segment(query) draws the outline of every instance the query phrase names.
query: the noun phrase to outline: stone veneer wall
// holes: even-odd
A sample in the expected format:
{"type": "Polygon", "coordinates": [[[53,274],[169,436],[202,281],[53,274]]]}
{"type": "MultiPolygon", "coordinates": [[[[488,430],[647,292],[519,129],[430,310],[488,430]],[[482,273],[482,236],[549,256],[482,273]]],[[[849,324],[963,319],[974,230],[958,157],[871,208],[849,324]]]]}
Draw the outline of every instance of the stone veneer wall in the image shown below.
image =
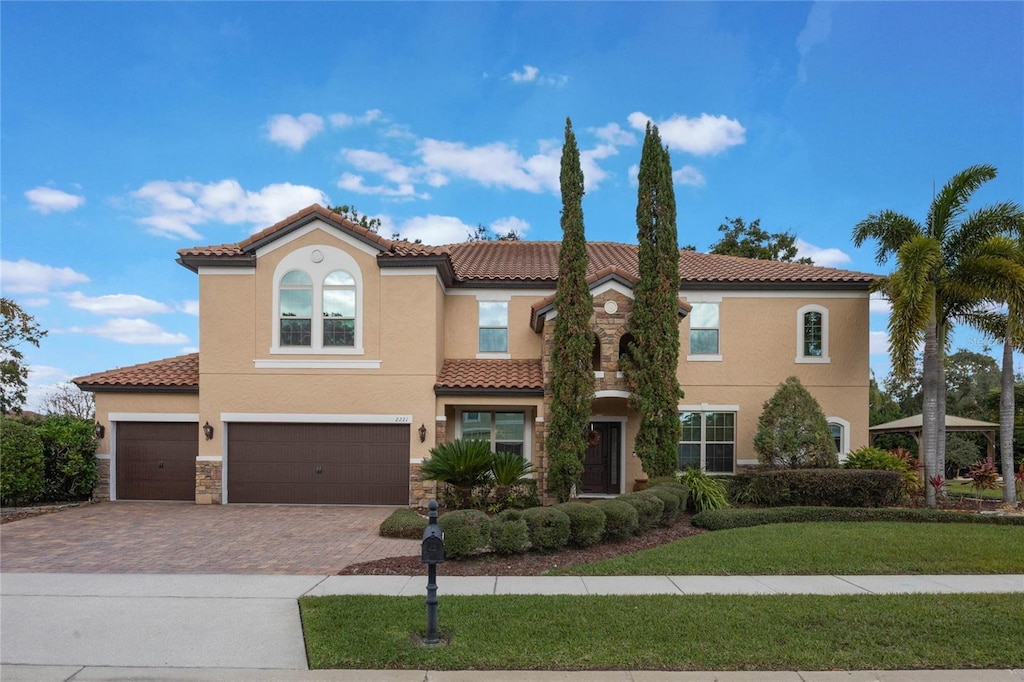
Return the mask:
{"type": "Polygon", "coordinates": [[[222,461],[196,461],[196,487],[195,500],[196,504],[222,504],[222,461]]]}
{"type": "Polygon", "coordinates": [[[425,481],[422,479],[421,464],[410,464],[410,507],[426,508],[430,500],[436,499],[437,491],[437,482],[433,481],[425,481]]]}
{"type": "Polygon", "coordinates": [[[110,501],[110,472],[111,460],[108,458],[97,458],[96,463],[97,483],[93,490],[92,497],[93,501],[110,501]]]}

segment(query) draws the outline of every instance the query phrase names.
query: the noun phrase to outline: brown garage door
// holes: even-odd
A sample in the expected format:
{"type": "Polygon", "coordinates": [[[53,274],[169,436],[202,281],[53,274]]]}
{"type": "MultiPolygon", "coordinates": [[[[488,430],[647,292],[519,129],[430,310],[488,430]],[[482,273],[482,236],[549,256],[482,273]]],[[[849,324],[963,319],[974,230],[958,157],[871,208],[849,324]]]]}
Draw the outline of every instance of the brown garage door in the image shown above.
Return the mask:
{"type": "Polygon", "coordinates": [[[116,495],[119,500],[195,500],[196,459],[198,452],[198,423],[132,422],[118,422],[116,433],[116,495]]]}
{"type": "Polygon", "coordinates": [[[388,424],[279,424],[233,423],[228,426],[227,501],[234,503],[256,503],[406,505],[409,497],[409,426],[388,424]]]}

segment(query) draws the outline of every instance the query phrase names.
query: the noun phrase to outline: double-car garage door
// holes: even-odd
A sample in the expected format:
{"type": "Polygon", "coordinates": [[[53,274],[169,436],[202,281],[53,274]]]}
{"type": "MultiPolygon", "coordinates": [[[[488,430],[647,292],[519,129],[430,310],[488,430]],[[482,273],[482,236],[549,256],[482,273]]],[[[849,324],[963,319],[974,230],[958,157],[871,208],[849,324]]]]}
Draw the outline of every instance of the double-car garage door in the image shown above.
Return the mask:
{"type": "Polygon", "coordinates": [[[252,502],[314,504],[406,505],[409,497],[409,426],[392,424],[351,424],[233,423],[228,425],[227,501],[231,503],[252,502]]]}
{"type": "MultiPolygon", "coordinates": [[[[225,502],[236,503],[406,505],[409,499],[410,427],[405,424],[252,423],[240,422],[227,424],[228,445],[225,502]]],[[[117,499],[130,500],[194,500],[199,434],[197,423],[120,422],[117,429],[116,464],[117,499]]]]}

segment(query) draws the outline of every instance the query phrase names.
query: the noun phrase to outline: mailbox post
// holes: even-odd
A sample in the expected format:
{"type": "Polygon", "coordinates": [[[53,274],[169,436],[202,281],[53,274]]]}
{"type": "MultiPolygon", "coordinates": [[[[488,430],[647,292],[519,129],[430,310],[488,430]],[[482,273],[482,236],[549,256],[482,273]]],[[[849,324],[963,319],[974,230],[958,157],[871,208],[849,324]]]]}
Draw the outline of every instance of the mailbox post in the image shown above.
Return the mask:
{"type": "Polygon", "coordinates": [[[437,625],[437,609],[438,601],[437,597],[436,568],[437,564],[444,562],[444,551],[443,532],[437,522],[438,515],[437,511],[438,505],[435,500],[431,500],[428,505],[428,523],[424,531],[421,549],[421,562],[428,565],[428,578],[426,602],[427,614],[427,630],[424,644],[437,644],[439,640],[437,625]]]}

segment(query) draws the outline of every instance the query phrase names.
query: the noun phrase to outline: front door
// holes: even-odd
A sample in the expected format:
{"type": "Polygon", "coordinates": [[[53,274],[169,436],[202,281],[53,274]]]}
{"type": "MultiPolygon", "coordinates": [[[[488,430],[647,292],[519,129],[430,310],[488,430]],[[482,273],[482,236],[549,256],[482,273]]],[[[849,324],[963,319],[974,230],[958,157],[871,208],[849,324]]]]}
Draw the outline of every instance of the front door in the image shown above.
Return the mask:
{"type": "Polygon", "coordinates": [[[620,479],[620,462],[621,422],[591,422],[588,439],[588,447],[585,454],[581,493],[586,494],[617,494],[621,492],[620,479]]]}

